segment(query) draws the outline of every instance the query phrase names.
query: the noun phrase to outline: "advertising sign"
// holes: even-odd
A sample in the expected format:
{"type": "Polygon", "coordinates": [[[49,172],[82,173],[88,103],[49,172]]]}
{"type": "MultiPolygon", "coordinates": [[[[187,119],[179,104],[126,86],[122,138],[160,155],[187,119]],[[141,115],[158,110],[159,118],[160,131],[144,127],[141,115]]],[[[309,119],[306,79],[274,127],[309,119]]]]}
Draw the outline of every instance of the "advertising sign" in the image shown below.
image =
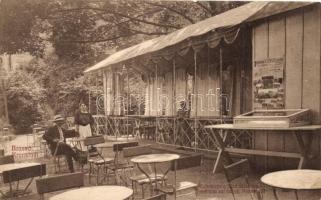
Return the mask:
{"type": "Polygon", "coordinates": [[[276,59],[268,59],[260,61],[256,61],[253,70],[253,88],[254,96],[253,109],[284,109],[284,58],[278,58],[276,59]]]}

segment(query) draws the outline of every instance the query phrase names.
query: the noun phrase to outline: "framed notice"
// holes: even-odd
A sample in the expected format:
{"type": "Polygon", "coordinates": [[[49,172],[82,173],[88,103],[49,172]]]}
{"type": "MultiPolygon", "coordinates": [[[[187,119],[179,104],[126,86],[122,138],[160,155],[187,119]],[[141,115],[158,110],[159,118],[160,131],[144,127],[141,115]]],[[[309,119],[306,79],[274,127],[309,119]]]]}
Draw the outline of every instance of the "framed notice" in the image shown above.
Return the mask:
{"type": "Polygon", "coordinates": [[[284,109],[284,58],[278,58],[276,59],[268,59],[259,61],[255,61],[253,72],[253,88],[254,92],[253,99],[253,109],[284,109]]]}

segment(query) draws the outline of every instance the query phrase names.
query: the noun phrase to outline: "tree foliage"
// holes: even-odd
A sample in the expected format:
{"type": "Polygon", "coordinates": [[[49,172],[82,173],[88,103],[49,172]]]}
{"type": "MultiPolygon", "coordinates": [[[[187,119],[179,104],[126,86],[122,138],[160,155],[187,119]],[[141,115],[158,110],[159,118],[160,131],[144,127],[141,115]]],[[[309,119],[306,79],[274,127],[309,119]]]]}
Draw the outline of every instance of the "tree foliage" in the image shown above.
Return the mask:
{"type": "MultiPolygon", "coordinates": [[[[77,106],[79,101],[88,98],[89,92],[94,96],[100,94],[91,91],[101,91],[101,82],[96,85],[97,79],[92,77],[84,77],[83,73],[84,69],[96,63],[107,56],[109,50],[118,50],[158,36],[164,35],[199,21],[243,4],[246,2],[165,1],[133,0],[0,0],[0,54],[4,53],[11,54],[22,52],[28,52],[35,56],[34,60],[24,67],[23,71],[10,75],[9,100],[10,118],[12,122],[18,129],[26,127],[41,118],[43,110],[41,100],[56,113],[63,113],[69,116],[77,106]]],[[[131,76],[129,82],[131,92],[143,92],[138,90],[144,86],[138,76],[131,76]]]]}
{"type": "Polygon", "coordinates": [[[8,100],[9,116],[10,122],[15,128],[19,132],[25,132],[33,124],[40,121],[45,120],[47,115],[43,104],[45,97],[44,89],[36,82],[32,76],[27,74],[22,71],[18,71],[9,74],[9,78],[7,96],[8,100]]]}
{"type": "Polygon", "coordinates": [[[32,0],[23,1],[9,0],[2,0],[0,3],[0,54],[6,53],[9,54],[13,54],[17,53],[28,52],[34,55],[38,56],[42,55],[44,49],[45,43],[39,36],[37,31],[33,29],[34,26],[37,22],[37,16],[40,16],[42,11],[40,2],[32,0]]]}

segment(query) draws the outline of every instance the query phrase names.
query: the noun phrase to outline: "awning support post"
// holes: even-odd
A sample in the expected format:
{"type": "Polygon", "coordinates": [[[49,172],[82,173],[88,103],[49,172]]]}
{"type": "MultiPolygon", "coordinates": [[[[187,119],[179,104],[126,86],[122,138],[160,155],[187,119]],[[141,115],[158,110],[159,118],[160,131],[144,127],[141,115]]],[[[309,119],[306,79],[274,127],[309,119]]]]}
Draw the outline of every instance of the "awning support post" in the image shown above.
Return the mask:
{"type": "Polygon", "coordinates": [[[194,151],[196,151],[197,145],[197,123],[198,101],[198,96],[195,92],[197,92],[197,52],[194,50],[194,96],[196,97],[195,102],[196,105],[194,119],[194,151]]]}

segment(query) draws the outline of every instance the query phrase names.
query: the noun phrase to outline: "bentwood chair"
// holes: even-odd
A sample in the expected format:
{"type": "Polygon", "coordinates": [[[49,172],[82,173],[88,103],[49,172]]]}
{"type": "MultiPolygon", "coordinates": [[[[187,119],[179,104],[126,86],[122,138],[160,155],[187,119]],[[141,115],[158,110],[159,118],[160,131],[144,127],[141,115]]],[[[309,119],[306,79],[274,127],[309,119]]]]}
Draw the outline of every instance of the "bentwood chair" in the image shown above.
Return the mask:
{"type": "Polygon", "coordinates": [[[125,174],[125,170],[134,168],[134,165],[127,161],[122,159],[122,153],[124,148],[126,148],[138,146],[138,142],[126,142],[122,143],[117,143],[113,145],[114,158],[114,162],[106,167],[106,173],[108,174],[107,177],[112,174],[115,176],[116,184],[118,184],[118,179],[121,179],[124,184],[127,185],[127,182],[125,178],[118,173],[120,171],[124,172],[121,174],[125,174]]]}
{"type": "MultiPolygon", "coordinates": [[[[2,174],[3,178],[3,183],[7,184],[8,182],[10,191],[9,189],[10,198],[17,195],[22,195],[26,194],[27,190],[35,177],[40,177],[44,175],[46,175],[46,165],[44,164],[39,164],[41,165],[37,165],[28,167],[20,168],[5,171],[4,170],[2,174]],[[23,180],[27,180],[25,179],[30,179],[28,183],[23,190],[19,190],[19,181],[23,180]],[[15,191],[13,188],[13,182],[17,182],[15,191]]],[[[4,197],[9,197],[6,195],[1,192],[4,197]]]]}
{"type": "MultiPolygon", "coordinates": [[[[232,193],[233,199],[235,200],[235,196],[233,188],[231,184],[231,181],[243,176],[250,191],[251,198],[252,200],[254,199],[253,196],[254,196],[252,192],[253,190],[251,189],[248,178],[250,167],[248,159],[242,159],[238,161],[233,163],[226,166],[224,166],[224,174],[228,182],[228,185],[232,193]]],[[[263,200],[262,195],[259,189],[257,189],[255,190],[255,195],[258,200],[263,200]]]]}
{"type": "Polygon", "coordinates": [[[96,184],[98,185],[99,183],[100,173],[103,173],[107,166],[107,164],[108,164],[112,163],[114,159],[112,158],[106,158],[102,156],[95,146],[95,145],[105,143],[105,140],[103,136],[101,135],[96,135],[98,136],[94,136],[86,137],[84,141],[84,145],[87,147],[88,151],[89,174],[89,183],[91,183],[91,178],[92,176],[96,176],[96,184]]]}
{"type": "MultiPolygon", "coordinates": [[[[131,181],[133,190],[135,191],[136,187],[136,184],[139,184],[141,186],[142,190],[142,196],[144,199],[144,185],[147,184],[151,184],[151,182],[160,181],[164,181],[166,178],[164,174],[157,174],[156,179],[158,180],[155,180],[155,173],[151,174],[153,173],[148,174],[150,178],[140,172],[139,174],[135,173],[132,173],[130,177],[129,178],[131,181]]],[[[136,156],[151,154],[152,152],[151,145],[143,145],[145,146],[140,146],[125,148],[123,150],[123,154],[124,158],[127,158],[128,160],[133,157],[136,156]]],[[[132,172],[136,172],[133,170],[132,170],[132,172]]],[[[150,168],[149,171],[152,171],[150,168]]],[[[148,165],[149,167],[151,166],[149,165],[148,165]]]]}
{"type": "MultiPolygon", "coordinates": [[[[82,173],[72,173],[70,174],[60,175],[51,177],[41,178],[36,180],[37,193],[40,195],[40,199],[44,200],[44,194],[57,191],[80,187],[84,186],[84,174],[82,173]]],[[[81,198],[82,197],[78,198],[81,199],[81,198]]]]}
{"type": "Polygon", "coordinates": [[[195,194],[195,198],[197,198],[198,192],[198,187],[199,183],[190,182],[190,181],[177,182],[177,171],[191,168],[198,167],[200,168],[199,173],[199,178],[201,174],[202,156],[201,154],[195,154],[197,155],[193,155],[179,158],[173,162],[172,163],[171,168],[170,170],[174,172],[174,180],[172,185],[166,184],[165,186],[161,186],[157,188],[159,191],[169,195],[174,195],[175,200],[178,197],[194,194],[195,194]],[[194,192],[183,193],[184,191],[188,191],[189,190],[194,190],[194,192]]]}

